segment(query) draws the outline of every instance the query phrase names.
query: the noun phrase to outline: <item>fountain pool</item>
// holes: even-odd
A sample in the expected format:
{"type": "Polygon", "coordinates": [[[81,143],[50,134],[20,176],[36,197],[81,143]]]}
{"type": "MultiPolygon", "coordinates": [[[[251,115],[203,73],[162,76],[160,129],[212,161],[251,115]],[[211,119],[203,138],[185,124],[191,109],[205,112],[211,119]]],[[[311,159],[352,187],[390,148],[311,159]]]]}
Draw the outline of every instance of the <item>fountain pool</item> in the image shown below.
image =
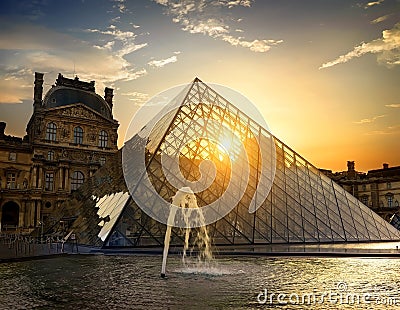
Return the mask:
{"type": "Polygon", "coordinates": [[[190,270],[182,265],[181,257],[170,255],[168,263],[168,279],[163,279],[158,275],[162,256],[151,256],[129,255],[124,256],[94,255],[69,255],[68,257],[22,262],[0,264],[0,309],[145,309],[149,308],[156,309],[277,309],[308,309],[311,305],[290,303],[296,300],[295,295],[314,294],[318,298],[330,291],[337,294],[347,293],[359,296],[370,293],[372,303],[367,304],[361,300],[359,304],[344,304],[339,307],[338,302],[333,303],[326,299],[321,304],[319,299],[311,307],[315,309],[397,309],[383,302],[393,302],[389,298],[400,298],[400,259],[323,258],[226,257],[217,259],[218,266],[206,273],[198,273],[196,269],[190,270]],[[272,296],[272,302],[264,302],[265,290],[270,294],[286,294],[281,303],[276,296],[272,296]],[[288,300],[290,293],[293,300],[288,300]]]}

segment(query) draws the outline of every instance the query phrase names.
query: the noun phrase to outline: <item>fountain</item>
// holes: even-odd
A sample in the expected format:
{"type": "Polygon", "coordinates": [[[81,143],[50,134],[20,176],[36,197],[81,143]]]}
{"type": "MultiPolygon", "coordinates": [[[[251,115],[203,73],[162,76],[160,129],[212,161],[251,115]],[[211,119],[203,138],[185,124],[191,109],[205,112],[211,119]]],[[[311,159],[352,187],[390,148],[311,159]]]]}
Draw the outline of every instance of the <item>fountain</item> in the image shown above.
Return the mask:
{"type": "MultiPolygon", "coordinates": [[[[182,263],[186,266],[187,251],[189,250],[189,243],[191,228],[194,220],[198,227],[196,230],[197,234],[193,242],[194,246],[191,250],[191,253],[195,246],[198,250],[197,259],[198,266],[209,263],[212,259],[211,241],[205,224],[205,220],[202,212],[196,212],[197,216],[196,218],[192,218],[192,212],[195,208],[199,208],[197,204],[197,200],[193,192],[190,187],[181,187],[172,198],[172,205],[180,207],[186,223],[184,249],[183,248],[182,263]]],[[[166,275],[166,265],[169,249],[171,230],[174,223],[176,212],[176,208],[171,208],[168,218],[166,231],[165,235],[163,257],[161,275],[164,279],[166,275]]]]}

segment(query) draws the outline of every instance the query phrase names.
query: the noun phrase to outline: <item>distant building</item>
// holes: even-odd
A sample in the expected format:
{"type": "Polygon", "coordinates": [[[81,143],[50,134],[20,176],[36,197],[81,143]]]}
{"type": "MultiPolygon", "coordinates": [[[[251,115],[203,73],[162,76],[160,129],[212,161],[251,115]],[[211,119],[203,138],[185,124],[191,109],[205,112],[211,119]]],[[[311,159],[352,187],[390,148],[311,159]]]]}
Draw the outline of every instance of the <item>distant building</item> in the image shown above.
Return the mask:
{"type": "Polygon", "coordinates": [[[370,208],[375,212],[382,216],[385,220],[389,221],[392,215],[400,212],[400,166],[390,167],[387,163],[383,164],[383,168],[374,170],[370,170],[366,173],[356,171],[354,161],[348,161],[347,164],[348,170],[334,173],[330,170],[319,169],[320,171],[327,175],[349,192],[370,208]]]}
{"type": "Polygon", "coordinates": [[[70,197],[70,193],[75,190],[101,166],[107,162],[117,152],[117,131],[119,124],[113,117],[113,90],[105,87],[105,94],[104,98],[95,93],[95,82],[82,82],[78,78],[68,79],[59,74],[56,82],[43,98],[43,73],[35,73],[33,113],[26,127],[27,135],[23,138],[10,136],[5,134],[6,123],[0,122],[0,208],[1,230],[24,230],[29,232],[41,225],[48,215],[64,201],[70,197]]]}

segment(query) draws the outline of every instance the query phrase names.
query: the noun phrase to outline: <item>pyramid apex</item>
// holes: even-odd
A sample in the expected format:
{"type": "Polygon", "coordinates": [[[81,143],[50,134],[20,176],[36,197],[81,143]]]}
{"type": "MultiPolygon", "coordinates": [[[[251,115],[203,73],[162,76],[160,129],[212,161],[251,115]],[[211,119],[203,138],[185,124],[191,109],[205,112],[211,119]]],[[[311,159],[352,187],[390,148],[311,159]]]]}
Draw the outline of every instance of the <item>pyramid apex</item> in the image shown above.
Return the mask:
{"type": "Polygon", "coordinates": [[[197,77],[196,76],[193,82],[195,83],[196,82],[203,82],[197,77]]]}

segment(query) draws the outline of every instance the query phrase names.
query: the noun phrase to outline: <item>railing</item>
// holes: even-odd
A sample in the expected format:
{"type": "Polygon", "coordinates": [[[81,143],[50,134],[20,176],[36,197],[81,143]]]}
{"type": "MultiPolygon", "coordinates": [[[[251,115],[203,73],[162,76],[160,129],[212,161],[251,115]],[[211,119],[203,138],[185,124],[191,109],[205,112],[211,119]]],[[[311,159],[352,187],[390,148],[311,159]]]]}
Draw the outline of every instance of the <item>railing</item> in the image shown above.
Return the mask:
{"type": "MultiPolygon", "coordinates": [[[[24,257],[35,256],[39,256],[53,254],[64,253],[66,240],[59,236],[55,236],[51,235],[40,237],[34,237],[29,235],[19,234],[9,234],[4,232],[0,234],[0,258],[24,257]]],[[[72,249],[73,252],[73,246],[72,249]]]]}

